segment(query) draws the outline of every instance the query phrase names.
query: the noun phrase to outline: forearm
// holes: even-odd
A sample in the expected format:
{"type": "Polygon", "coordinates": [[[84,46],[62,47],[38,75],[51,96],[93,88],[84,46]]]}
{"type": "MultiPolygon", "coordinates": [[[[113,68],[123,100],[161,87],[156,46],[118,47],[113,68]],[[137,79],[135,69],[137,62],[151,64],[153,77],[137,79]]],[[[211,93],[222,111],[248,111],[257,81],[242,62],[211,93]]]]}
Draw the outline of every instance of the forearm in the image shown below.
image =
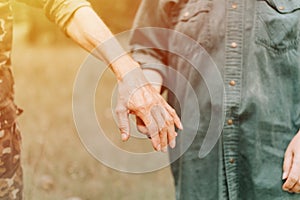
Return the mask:
{"type": "Polygon", "coordinates": [[[162,91],[161,90],[162,85],[163,83],[163,79],[160,73],[154,70],[148,69],[143,69],[144,74],[147,79],[158,92],[162,91]]]}
{"type": "Polygon", "coordinates": [[[72,39],[82,47],[93,54],[95,56],[110,65],[112,70],[118,79],[119,81],[123,78],[126,73],[139,66],[124,50],[108,28],[104,23],[93,10],[92,8],[88,7],[82,7],[77,10],[74,14],[69,23],[66,30],[69,37],[72,39]]]}

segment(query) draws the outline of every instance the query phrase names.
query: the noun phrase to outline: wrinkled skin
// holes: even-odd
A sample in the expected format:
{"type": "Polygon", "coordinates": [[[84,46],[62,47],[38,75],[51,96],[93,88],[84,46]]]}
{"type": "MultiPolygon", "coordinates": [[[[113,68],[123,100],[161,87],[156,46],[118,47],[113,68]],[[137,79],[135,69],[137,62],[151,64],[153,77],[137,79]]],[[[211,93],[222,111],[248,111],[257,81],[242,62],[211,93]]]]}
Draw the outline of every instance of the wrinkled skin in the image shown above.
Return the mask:
{"type": "Polygon", "coordinates": [[[175,126],[180,129],[183,129],[179,118],[173,108],[171,108],[160,94],[151,85],[145,78],[141,69],[138,68],[133,70],[120,80],[118,84],[119,95],[116,110],[118,124],[122,137],[122,141],[126,141],[130,138],[129,114],[134,114],[137,118],[137,127],[140,132],[146,134],[151,140],[154,150],[166,152],[169,144],[173,149],[175,146],[175,139],[177,135],[175,131],[175,126]]]}

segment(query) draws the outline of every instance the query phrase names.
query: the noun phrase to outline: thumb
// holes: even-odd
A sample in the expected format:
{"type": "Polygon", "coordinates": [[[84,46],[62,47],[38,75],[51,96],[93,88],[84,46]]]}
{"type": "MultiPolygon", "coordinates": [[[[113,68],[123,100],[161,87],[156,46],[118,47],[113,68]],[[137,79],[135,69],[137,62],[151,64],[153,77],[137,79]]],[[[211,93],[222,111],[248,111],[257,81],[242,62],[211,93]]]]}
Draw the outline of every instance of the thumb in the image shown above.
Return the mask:
{"type": "Polygon", "coordinates": [[[116,111],[115,109],[117,121],[119,130],[120,130],[121,136],[123,141],[127,141],[129,139],[130,133],[129,115],[127,108],[125,106],[119,105],[118,107],[117,105],[116,111]]]}
{"type": "Polygon", "coordinates": [[[293,160],[293,152],[289,149],[291,148],[287,148],[284,158],[283,169],[283,173],[282,178],[283,180],[287,179],[291,169],[293,160]]]}

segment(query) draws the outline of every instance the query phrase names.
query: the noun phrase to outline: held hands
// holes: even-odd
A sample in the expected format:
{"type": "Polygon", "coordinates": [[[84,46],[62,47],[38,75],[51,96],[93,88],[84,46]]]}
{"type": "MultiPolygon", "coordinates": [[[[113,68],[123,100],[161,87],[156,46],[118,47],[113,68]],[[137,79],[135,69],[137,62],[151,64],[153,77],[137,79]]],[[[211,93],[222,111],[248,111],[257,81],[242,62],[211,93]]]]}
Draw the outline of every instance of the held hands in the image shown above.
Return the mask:
{"type": "Polygon", "coordinates": [[[179,118],[173,108],[171,108],[163,98],[151,85],[146,79],[141,69],[140,68],[136,68],[125,75],[122,80],[119,81],[118,86],[119,92],[118,103],[116,109],[117,120],[123,141],[127,141],[130,137],[129,114],[136,114],[138,130],[142,133],[146,134],[151,140],[154,150],[166,152],[168,144],[173,148],[175,147],[175,139],[177,135],[175,131],[174,124],[177,128],[182,129],[182,126],[179,118]]]}
{"type": "Polygon", "coordinates": [[[109,65],[119,81],[119,95],[118,104],[116,110],[118,123],[122,136],[122,140],[125,141],[129,139],[129,114],[133,114],[142,120],[149,133],[154,148],[159,151],[166,148],[167,144],[172,144],[171,147],[175,146],[175,142],[172,142],[177,135],[174,129],[174,123],[179,129],[183,129],[180,120],[175,112],[149,83],[146,79],[140,67],[125,51],[104,23],[90,7],[82,7],[75,12],[66,29],[68,35],[76,42],[95,56],[109,65]]]}
{"type": "Polygon", "coordinates": [[[282,179],[287,181],[284,182],[282,189],[291,193],[300,193],[300,130],[294,138],[293,138],[288,147],[286,151],[284,160],[283,169],[283,175],[282,179]]]}

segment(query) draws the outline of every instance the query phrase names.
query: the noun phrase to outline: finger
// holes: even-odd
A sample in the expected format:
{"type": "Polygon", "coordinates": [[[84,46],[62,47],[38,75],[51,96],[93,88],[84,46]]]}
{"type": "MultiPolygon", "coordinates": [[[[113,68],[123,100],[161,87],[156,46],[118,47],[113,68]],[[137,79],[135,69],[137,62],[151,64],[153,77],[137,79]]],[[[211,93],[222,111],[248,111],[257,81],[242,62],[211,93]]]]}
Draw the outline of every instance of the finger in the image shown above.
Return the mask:
{"type": "Polygon", "coordinates": [[[151,109],[151,114],[156,123],[156,125],[158,128],[159,135],[160,139],[161,148],[162,152],[167,152],[167,147],[168,143],[167,136],[168,124],[163,116],[161,112],[161,108],[163,107],[157,106],[153,106],[151,109]]]}
{"type": "Polygon", "coordinates": [[[146,117],[144,116],[141,118],[146,127],[146,128],[148,131],[147,135],[149,135],[150,136],[153,148],[157,151],[161,151],[161,145],[160,138],[158,133],[159,131],[156,123],[152,116],[151,117],[150,112],[146,117]],[[147,121],[148,123],[148,124],[146,123],[147,121]]]}
{"type": "Polygon", "coordinates": [[[161,151],[165,153],[167,152],[168,138],[168,128],[164,127],[164,129],[163,127],[159,134],[161,143],[162,150],[161,151]]]}
{"type": "Polygon", "coordinates": [[[290,191],[290,192],[299,193],[300,193],[300,184],[299,177],[297,182],[294,186],[290,191]]]}
{"type": "Polygon", "coordinates": [[[160,113],[162,114],[164,119],[165,119],[165,124],[167,127],[167,138],[168,144],[169,144],[171,148],[175,148],[176,144],[176,139],[177,133],[175,131],[174,122],[172,118],[169,114],[170,113],[160,113]]]}
{"type": "Polygon", "coordinates": [[[180,119],[177,114],[175,110],[167,103],[164,104],[166,104],[165,106],[168,112],[173,118],[175,124],[178,129],[182,130],[183,128],[183,126],[180,119]]]}
{"type": "Polygon", "coordinates": [[[168,143],[171,148],[175,148],[176,144],[176,139],[177,133],[175,131],[174,124],[171,125],[173,126],[169,126],[168,129],[168,143]]]}
{"type": "Polygon", "coordinates": [[[300,159],[299,155],[295,154],[294,153],[292,163],[292,167],[288,176],[287,180],[283,186],[284,189],[287,190],[294,192],[293,190],[292,190],[299,180],[300,174],[300,159]]]}
{"type": "Polygon", "coordinates": [[[127,141],[129,138],[130,127],[129,122],[129,116],[128,111],[125,107],[121,106],[118,106],[115,111],[116,112],[116,116],[119,130],[120,130],[121,136],[123,141],[127,141]]]}
{"type": "Polygon", "coordinates": [[[151,136],[151,140],[153,148],[157,151],[161,151],[161,147],[159,134],[155,134],[154,136],[151,136]]]}
{"type": "Polygon", "coordinates": [[[136,117],[136,121],[137,129],[140,133],[147,135],[149,135],[149,133],[148,129],[147,129],[145,124],[144,123],[141,119],[142,118],[136,117]]]}

